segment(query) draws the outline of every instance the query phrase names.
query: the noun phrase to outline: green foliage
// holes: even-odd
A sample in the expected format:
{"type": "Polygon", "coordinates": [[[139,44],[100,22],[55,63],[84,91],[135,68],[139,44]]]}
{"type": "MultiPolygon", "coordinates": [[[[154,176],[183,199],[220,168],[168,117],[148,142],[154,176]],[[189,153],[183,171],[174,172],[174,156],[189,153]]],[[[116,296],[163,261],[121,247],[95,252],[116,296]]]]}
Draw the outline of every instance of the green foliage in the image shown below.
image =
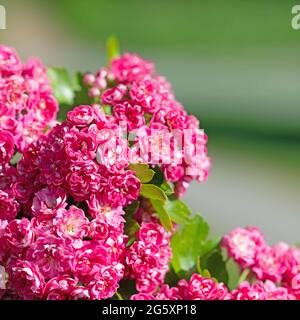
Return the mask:
{"type": "Polygon", "coordinates": [[[74,82],[73,82],[71,77],[66,69],[60,68],[48,68],[47,72],[48,74],[49,79],[50,79],[53,91],[55,97],[59,103],[59,104],[68,105],[72,105],[74,101],[74,82]]]}
{"type": "Polygon", "coordinates": [[[226,265],[223,259],[219,245],[213,249],[200,258],[199,258],[202,271],[203,269],[209,270],[211,276],[215,278],[218,282],[222,282],[226,284],[227,284],[228,280],[228,273],[226,267],[226,265]]]}
{"type": "Polygon", "coordinates": [[[172,238],[171,243],[171,247],[173,251],[172,261],[171,262],[175,272],[177,273],[181,271],[188,271],[193,268],[196,264],[196,259],[201,256],[201,252],[203,244],[207,237],[209,232],[209,226],[203,219],[200,215],[195,215],[192,219],[181,228],[179,228],[172,238]]]}
{"type": "Polygon", "coordinates": [[[144,164],[140,163],[142,164],[131,164],[129,165],[129,169],[135,172],[135,174],[137,177],[141,182],[142,183],[147,183],[151,181],[155,173],[152,169],[149,169],[149,165],[148,164],[144,164]]]}
{"type": "Polygon", "coordinates": [[[167,200],[167,197],[163,190],[157,186],[153,184],[142,184],[141,191],[140,189],[140,194],[144,197],[152,200],[156,200],[164,202],[167,200]]]}
{"type": "Polygon", "coordinates": [[[66,69],[60,68],[48,68],[47,72],[50,80],[54,95],[60,105],[58,116],[58,120],[65,120],[67,112],[71,110],[76,106],[83,104],[91,104],[93,103],[92,99],[88,95],[88,89],[83,83],[83,73],[78,72],[73,76],[70,75],[66,69]]]}
{"type": "Polygon", "coordinates": [[[16,165],[19,161],[20,160],[22,159],[22,154],[18,152],[16,152],[12,158],[10,162],[12,165],[16,165]]]}
{"type": "Polygon", "coordinates": [[[118,39],[114,36],[110,36],[107,41],[106,43],[107,53],[107,62],[109,66],[111,62],[111,61],[119,56],[120,56],[119,44],[118,39]]]}
{"type": "Polygon", "coordinates": [[[151,199],[151,203],[155,211],[158,215],[161,223],[167,231],[172,231],[173,227],[171,219],[169,214],[165,207],[164,202],[157,200],[151,199]]]}
{"type": "Polygon", "coordinates": [[[128,216],[132,217],[136,212],[140,204],[140,202],[139,201],[135,201],[133,202],[125,208],[126,216],[128,216]]]}
{"type": "Polygon", "coordinates": [[[169,196],[173,194],[174,194],[174,190],[171,184],[166,181],[164,181],[160,186],[160,188],[164,191],[167,196],[169,196]]]}
{"type": "Polygon", "coordinates": [[[189,209],[185,203],[182,201],[177,199],[172,201],[168,200],[165,204],[165,208],[169,214],[172,220],[173,221],[178,224],[182,224],[187,223],[190,221],[190,217],[191,213],[189,209]]]}
{"type": "Polygon", "coordinates": [[[137,231],[139,230],[140,226],[136,220],[130,217],[127,217],[124,229],[125,234],[130,238],[128,239],[134,238],[137,231]]]}
{"type": "Polygon", "coordinates": [[[88,92],[88,88],[84,85],[83,80],[84,74],[80,73],[82,72],[77,72],[75,75],[75,85],[74,90],[75,88],[74,97],[74,105],[76,106],[84,104],[90,104],[93,102],[91,98],[89,97],[88,92]]]}
{"type": "Polygon", "coordinates": [[[171,207],[173,214],[172,219],[186,220],[185,221],[184,225],[178,228],[171,241],[171,244],[173,255],[171,263],[175,273],[179,276],[189,277],[195,271],[205,277],[211,277],[220,282],[228,283],[229,276],[220,246],[220,238],[207,239],[209,232],[209,226],[199,214],[191,218],[189,209],[187,207],[183,202],[179,200],[174,201],[170,201],[166,207],[171,207]]]}

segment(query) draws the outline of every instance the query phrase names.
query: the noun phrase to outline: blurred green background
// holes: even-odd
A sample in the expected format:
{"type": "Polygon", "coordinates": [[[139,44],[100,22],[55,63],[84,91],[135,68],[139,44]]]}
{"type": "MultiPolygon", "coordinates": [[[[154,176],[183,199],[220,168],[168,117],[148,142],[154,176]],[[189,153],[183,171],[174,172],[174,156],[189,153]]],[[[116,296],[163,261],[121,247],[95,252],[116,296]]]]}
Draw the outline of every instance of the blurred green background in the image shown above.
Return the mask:
{"type": "Polygon", "coordinates": [[[64,66],[72,70],[96,70],[105,60],[104,41],[111,33],[119,37],[124,51],[136,51],[147,58],[155,61],[158,72],[166,76],[173,85],[178,98],[190,112],[197,115],[209,136],[209,151],[213,161],[213,168],[208,182],[201,185],[193,184],[186,197],[194,211],[200,211],[212,226],[214,235],[224,233],[238,225],[257,225],[265,232],[268,239],[273,242],[281,240],[299,243],[300,211],[300,66],[299,58],[300,48],[300,32],[291,28],[291,8],[298,1],[280,0],[222,0],[190,1],[168,0],[163,1],[123,0],[106,1],[102,0],[0,0],[7,10],[7,31],[0,30],[1,42],[16,47],[23,58],[33,55],[40,56],[47,65],[64,66]]]}

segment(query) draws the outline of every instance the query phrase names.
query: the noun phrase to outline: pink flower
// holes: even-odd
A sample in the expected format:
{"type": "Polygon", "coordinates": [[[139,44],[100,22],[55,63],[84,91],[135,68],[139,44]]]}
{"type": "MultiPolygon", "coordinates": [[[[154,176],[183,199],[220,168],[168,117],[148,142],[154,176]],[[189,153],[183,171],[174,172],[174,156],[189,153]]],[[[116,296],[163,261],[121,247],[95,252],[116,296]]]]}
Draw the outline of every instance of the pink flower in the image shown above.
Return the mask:
{"type": "Polygon", "coordinates": [[[120,82],[129,83],[142,80],[144,77],[152,74],[154,70],[153,64],[149,61],[144,60],[140,57],[137,54],[126,53],[121,56],[113,60],[111,64],[111,70],[116,80],[120,82]]]}
{"type": "Polygon", "coordinates": [[[102,104],[107,105],[114,105],[123,101],[124,100],[127,93],[127,87],[124,85],[120,84],[115,87],[107,90],[102,93],[101,100],[102,104]]]}
{"type": "Polygon", "coordinates": [[[6,220],[10,221],[14,219],[17,215],[19,211],[20,207],[18,203],[5,192],[1,190],[0,191],[0,219],[2,220],[6,220]]]}
{"type": "Polygon", "coordinates": [[[184,166],[179,164],[180,165],[165,165],[163,166],[164,170],[164,175],[165,179],[171,182],[175,182],[180,180],[183,178],[185,171],[184,166]]]}
{"type": "Polygon", "coordinates": [[[130,300],[156,300],[154,296],[150,294],[140,293],[136,294],[135,294],[130,297],[130,300]]]}
{"type": "Polygon", "coordinates": [[[263,283],[259,282],[254,283],[252,286],[246,281],[240,284],[239,287],[231,292],[233,301],[234,300],[267,300],[268,295],[267,294],[264,287],[263,283]]]}
{"type": "Polygon", "coordinates": [[[162,285],[158,293],[155,294],[155,298],[158,300],[180,300],[181,298],[179,291],[180,290],[176,287],[171,287],[171,288],[167,285],[163,284],[165,285],[162,285]]]}
{"type": "Polygon", "coordinates": [[[33,263],[26,261],[17,260],[14,264],[9,270],[9,285],[21,298],[26,299],[40,298],[41,296],[44,284],[44,279],[42,275],[39,270],[38,266],[33,263]]]}
{"type": "Polygon", "coordinates": [[[14,152],[14,141],[13,137],[11,133],[0,128],[0,165],[4,165],[8,163],[12,157],[14,152]]]}
{"type": "Polygon", "coordinates": [[[75,201],[79,201],[86,200],[90,197],[91,194],[95,193],[99,190],[100,186],[100,176],[98,172],[98,166],[94,161],[90,160],[79,162],[74,162],[71,167],[66,177],[66,184],[69,190],[70,194],[74,197],[75,201]]]}
{"type": "Polygon", "coordinates": [[[90,300],[91,298],[90,293],[87,287],[83,286],[76,286],[71,292],[69,298],[71,300],[90,300]]]}
{"type": "Polygon", "coordinates": [[[76,280],[72,278],[67,275],[63,275],[61,276],[55,277],[48,281],[45,286],[43,290],[43,299],[50,300],[68,300],[72,291],[75,289],[77,282],[76,280]]]}
{"type": "Polygon", "coordinates": [[[16,198],[20,203],[24,204],[28,203],[28,201],[31,197],[32,196],[34,191],[32,187],[32,183],[30,180],[23,177],[18,177],[15,182],[11,185],[14,194],[16,198]]]}
{"type": "Polygon", "coordinates": [[[273,282],[269,280],[268,280],[264,283],[264,287],[266,291],[267,296],[267,300],[296,300],[296,298],[293,294],[289,293],[288,289],[283,287],[279,287],[273,282]]]}
{"type": "Polygon", "coordinates": [[[144,113],[142,109],[139,105],[130,103],[131,102],[126,101],[121,104],[121,103],[115,105],[113,109],[113,115],[117,121],[118,124],[121,121],[125,121],[127,125],[129,131],[142,127],[145,123],[144,113]]]}
{"type": "Polygon", "coordinates": [[[74,250],[71,245],[66,242],[62,239],[50,234],[48,235],[40,236],[30,247],[27,251],[26,258],[29,261],[39,266],[40,271],[43,275],[47,279],[58,276],[61,274],[67,274],[70,270],[74,256],[74,250]]]}
{"type": "Polygon", "coordinates": [[[0,75],[3,76],[7,76],[20,72],[21,70],[22,65],[20,60],[16,52],[13,48],[8,47],[4,45],[0,45],[0,75]]]}
{"type": "Polygon", "coordinates": [[[107,171],[106,176],[102,176],[100,194],[99,194],[104,204],[109,205],[113,207],[123,206],[124,207],[132,202],[138,198],[141,186],[139,179],[135,176],[133,172],[129,170],[125,171],[113,173],[107,171]]]}
{"type": "Polygon", "coordinates": [[[183,295],[183,299],[194,300],[223,300],[228,298],[228,291],[224,284],[220,284],[216,283],[213,279],[209,278],[205,278],[198,274],[193,274],[188,283],[183,282],[179,283],[179,290],[183,295]]]}
{"type": "Polygon", "coordinates": [[[86,105],[82,105],[76,107],[72,110],[67,113],[67,119],[73,124],[79,127],[89,125],[94,121],[95,117],[94,109],[90,106],[86,105]]]}
{"type": "MultiPolygon", "coordinates": [[[[163,103],[164,95],[165,88],[164,88],[154,79],[149,78],[145,78],[143,81],[134,82],[130,90],[130,96],[133,101],[137,104],[143,107],[146,113],[147,112],[153,113],[159,110],[159,109],[163,103]]],[[[168,90],[167,93],[168,96],[168,90]]]]}
{"type": "Polygon", "coordinates": [[[232,231],[227,235],[223,237],[222,242],[222,246],[225,247],[228,251],[229,256],[233,258],[242,268],[247,268],[253,266],[256,261],[257,254],[266,246],[264,238],[261,232],[256,228],[247,227],[246,229],[237,228],[232,231]]]}
{"type": "Polygon", "coordinates": [[[282,257],[282,261],[285,267],[285,272],[283,275],[283,285],[288,288],[289,292],[290,292],[298,298],[296,299],[300,299],[300,249],[296,247],[290,247],[284,253],[282,257]]]}
{"type": "Polygon", "coordinates": [[[13,249],[23,249],[30,246],[34,241],[34,232],[31,226],[30,222],[27,218],[23,218],[19,220],[13,220],[9,222],[5,230],[4,237],[6,241],[7,244],[13,249]]]}
{"type": "Polygon", "coordinates": [[[8,47],[0,46],[0,118],[1,128],[10,132],[12,135],[16,146],[19,151],[23,152],[28,145],[42,136],[47,129],[52,126],[55,119],[58,108],[58,104],[52,94],[50,83],[47,76],[47,71],[40,61],[34,58],[29,59],[25,65],[22,64],[14,50],[8,47]]]}
{"type": "Polygon", "coordinates": [[[58,209],[56,216],[53,221],[53,225],[56,227],[56,231],[59,236],[66,239],[70,239],[83,238],[87,233],[89,221],[85,215],[84,211],[72,205],[68,210],[62,209],[58,209]]]}
{"type": "Polygon", "coordinates": [[[122,264],[118,263],[111,266],[109,266],[102,269],[99,274],[97,274],[94,280],[89,283],[89,287],[91,299],[96,300],[107,299],[112,297],[115,293],[119,287],[119,282],[123,276],[123,270],[124,268],[122,264]]]}
{"type": "Polygon", "coordinates": [[[152,293],[156,288],[158,286],[162,284],[165,276],[168,271],[168,266],[171,256],[171,252],[169,240],[169,236],[163,228],[157,223],[142,223],[141,227],[137,233],[137,241],[134,242],[127,251],[125,260],[126,264],[126,277],[136,280],[136,287],[139,292],[144,293],[152,293]]]}
{"type": "Polygon", "coordinates": [[[62,188],[58,187],[50,187],[52,186],[39,190],[34,196],[31,209],[33,214],[36,216],[51,216],[51,217],[55,216],[58,209],[63,208],[67,205],[66,202],[66,194],[64,190],[62,188]]]}
{"type": "Polygon", "coordinates": [[[171,110],[164,116],[164,120],[167,125],[170,129],[187,129],[189,126],[189,119],[185,111],[183,110],[171,110]]]}
{"type": "Polygon", "coordinates": [[[124,217],[123,219],[124,212],[121,206],[114,208],[109,207],[111,206],[102,206],[98,198],[94,195],[92,195],[90,199],[90,200],[87,201],[89,213],[94,219],[96,218],[114,227],[119,227],[120,223],[125,222],[124,217]]]}
{"type": "Polygon", "coordinates": [[[65,135],[64,140],[65,149],[67,156],[71,159],[75,161],[84,161],[89,159],[93,160],[96,156],[96,147],[97,149],[96,141],[96,137],[91,134],[87,132],[79,132],[78,130],[72,129],[65,135]]]}
{"type": "Polygon", "coordinates": [[[258,279],[263,280],[270,280],[276,282],[281,281],[283,273],[285,272],[285,267],[283,263],[282,255],[274,248],[266,246],[262,251],[257,254],[256,258],[256,262],[252,268],[252,270],[256,275],[258,279]]]}
{"type": "Polygon", "coordinates": [[[91,281],[95,276],[95,274],[99,273],[101,269],[105,266],[109,264],[110,260],[108,253],[108,249],[103,246],[97,241],[86,241],[82,247],[76,250],[74,260],[72,267],[72,270],[74,274],[80,281],[85,283],[91,281]]]}

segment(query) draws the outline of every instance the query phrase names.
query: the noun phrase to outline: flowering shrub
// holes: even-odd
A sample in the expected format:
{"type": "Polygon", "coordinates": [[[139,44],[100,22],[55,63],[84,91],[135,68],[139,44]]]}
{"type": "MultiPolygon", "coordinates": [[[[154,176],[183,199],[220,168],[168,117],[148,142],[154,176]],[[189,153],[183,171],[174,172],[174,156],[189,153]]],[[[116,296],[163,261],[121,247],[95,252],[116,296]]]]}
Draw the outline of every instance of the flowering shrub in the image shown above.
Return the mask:
{"type": "Polygon", "coordinates": [[[207,179],[211,163],[207,153],[207,137],[194,116],[188,115],[184,108],[176,99],[169,83],[155,71],[153,63],[129,52],[119,56],[115,40],[109,42],[109,64],[94,73],[78,74],[73,78],[63,69],[46,69],[37,59],[30,59],[24,66],[14,50],[0,45],[0,265],[5,268],[7,282],[0,292],[1,299],[40,299],[61,300],[94,299],[209,300],[300,299],[300,249],[281,243],[271,247],[257,228],[237,228],[223,238],[208,239],[209,225],[198,215],[193,215],[180,199],[193,179],[202,182],[207,179]],[[227,261],[235,262],[239,267],[240,279],[233,284],[227,261]],[[62,107],[56,122],[59,103],[62,107]]]}

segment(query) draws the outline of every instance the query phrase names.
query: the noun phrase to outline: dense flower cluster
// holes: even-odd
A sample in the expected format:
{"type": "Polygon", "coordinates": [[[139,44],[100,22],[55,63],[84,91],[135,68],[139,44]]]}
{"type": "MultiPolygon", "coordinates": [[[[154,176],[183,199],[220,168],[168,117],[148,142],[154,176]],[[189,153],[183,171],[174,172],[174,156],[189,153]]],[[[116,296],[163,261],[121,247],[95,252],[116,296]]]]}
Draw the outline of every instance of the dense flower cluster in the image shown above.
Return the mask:
{"type": "Polygon", "coordinates": [[[43,134],[47,127],[53,125],[58,107],[57,102],[53,96],[50,84],[47,77],[46,68],[42,65],[41,61],[35,58],[31,58],[23,65],[21,61],[14,49],[0,44],[0,166],[9,162],[14,152],[14,145],[18,151],[23,151],[26,146],[43,134]]]}
{"type": "Polygon", "coordinates": [[[162,226],[160,224],[153,222],[148,223],[143,223],[136,236],[137,240],[133,244],[126,253],[126,270],[125,272],[128,278],[136,280],[136,287],[139,292],[144,293],[152,293],[157,287],[163,283],[166,274],[168,270],[168,266],[171,256],[171,251],[169,241],[169,236],[162,226]]]}
{"type": "Polygon", "coordinates": [[[123,282],[131,282],[137,291],[130,299],[175,300],[232,300],[300,299],[300,249],[282,243],[269,247],[258,228],[237,228],[223,238],[222,245],[228,249],[228,254],[241,266],[241,271],[250,270],[249,277],[232,291],[214,278],[187,272],[174,288],[169,286],[168,273],[172,255],[171,242],[179,220],[190,221],[184,204],[178,200],[193,179],[203,182],[207,177],[210,165],[206,147],[207,137],[199,128],[198,119],[188,114],[175,98],[169,83],[155,72],[153,63],[129,52],[113,60],[108,68],[102,68],[95,74],[86,74],[83,79],[89,94],[89,104],[78,105],[67,113],[67,120],[54,124],[57,107],[45,69],[37,59],[30,59],[24,66],[13,49],[0,45],[0,272],[4,269],[6,273],[5,289],[0,289],[0,299],[47,299],[51,300],[108,299],[121,294],[116,291],[123,282]],[[178,205],[171,216],[166,206],[178,205]],[[21,158],[11,162],[16,151],[21,152],[21,158]]]}
{"type": "Polygon", "coordinates": [[[123,258],[125,247],[125,237],[123,233],[122,209],[98,211],[98,215],[88,219],[83,210],[73,205],[67,208],[66,198],[62,191],[59,203],[52,202],[56,195],[45,189],[40,192],[41,197],[34,216],[30,220],[26,218],[12,220],[8,222],[4,220],[1,221],[0,245],[1,249],[0,256],[0,264],[5,266],[9,276],[5,298],[42,299],[105,299],[113,296],[118,287],[118,283],[123,276],[124,272],[123,258]],[[107,217],[114,214],[119,217],[117,221],[112,221],[107,217]]]}
{"type": "Polygon", "coordinates": [[[146,294],[142,293],[133,295],[131,298],[133,300],[227,300],[231,298],[231,296],[228,290],[223,283],[218,283],[211,278],[207,278],[202,276],[198,274],[193,274],[188,282],[183,279],[179,281],[176,287],[170,287],[166,285],[161,286],[160,290],[155,294],[146,294]]]}
{"type": "Polygon", "coordinates": [[[243,284],[234,294],[237,298],[249,296],[249,298],[258,299],[262,298],[258,294],[260,290],[265,297],[266,295],[266,289],[268,293],[266,297],[270,297],[270,290],[272,298],[279,297],[287,297],[300,299],[300,249],[296,247],[287,245],[286,243],[278,243],[273,246],[269,246],[266,242],[261,232],[256,228],[248,227],[244,229],[240,228],[235,229],[223,238],[222,245],[227,249],[229,256],[235,260],[240,266],[242,270],[248,268],[257,279],[262,281],[266,281],[265,284],[259,282],[252,286],[247,283],[243,284]],[[275,283],[281,285],[282,287],[275,288],[275,283]]]}
{"type": "Polygon", "coordinates": [[[116,122],[125,121],[127,128],[132,134],[135,145],[131,150],[131,158],[138,162],[144,162],[154,164],[161,164],[166,180],[176,183],[176,191],[178,196],[183,194],[192,178],[201,182],[207,179],[210,163],[206,150],[207,136],[199,128],[199,122],[194,116],[188,115],[181,104],[175,98],[170,85],[163,77],[156,74],[152,63],[143,59],[136,55],[128,53],[112,61],[110,69],[102,68],[95,74],[87,74],[84,79],[89,88],[89,93],[98,102],[111,108],[111,112],[116,122]]]}

